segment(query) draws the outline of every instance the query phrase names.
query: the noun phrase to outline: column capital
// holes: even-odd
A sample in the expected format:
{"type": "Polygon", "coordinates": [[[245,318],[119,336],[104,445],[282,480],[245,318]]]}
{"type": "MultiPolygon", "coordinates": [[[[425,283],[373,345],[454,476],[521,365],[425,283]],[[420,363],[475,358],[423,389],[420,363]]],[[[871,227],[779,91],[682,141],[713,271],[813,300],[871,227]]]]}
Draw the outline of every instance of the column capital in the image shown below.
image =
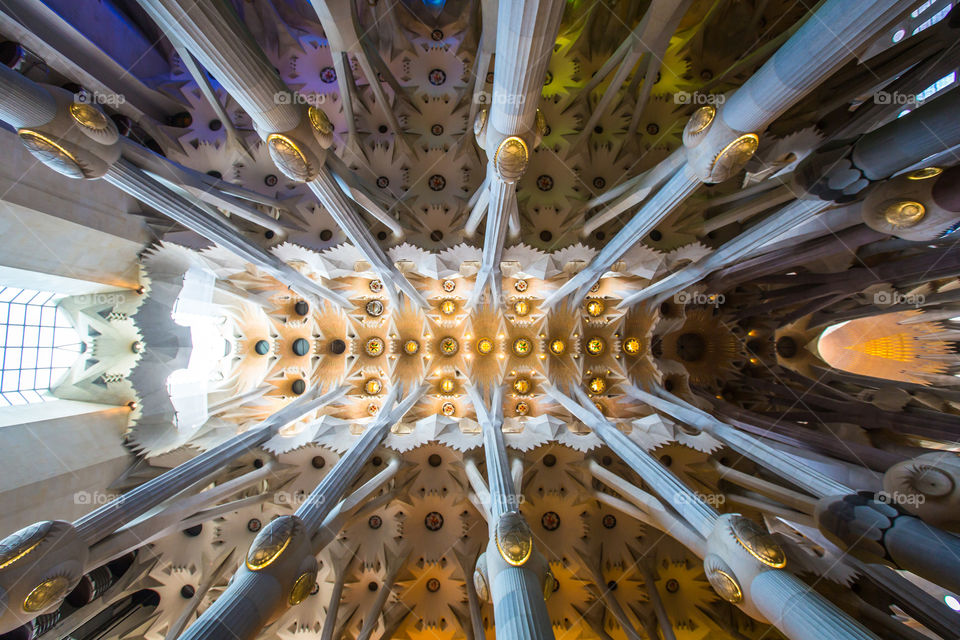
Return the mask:
{"type": "Polygon", "coordinates": [[[726,124],[722,116],[722,107],[719,109],[709,104],[698,109],[687,122],[683,132],[683,142],[686,149],[689,168],[698,179],[707,183],[717,183],[725,181],[738,173],[757,150],[760,138],[754,133],[734,130],[726,124]]]}

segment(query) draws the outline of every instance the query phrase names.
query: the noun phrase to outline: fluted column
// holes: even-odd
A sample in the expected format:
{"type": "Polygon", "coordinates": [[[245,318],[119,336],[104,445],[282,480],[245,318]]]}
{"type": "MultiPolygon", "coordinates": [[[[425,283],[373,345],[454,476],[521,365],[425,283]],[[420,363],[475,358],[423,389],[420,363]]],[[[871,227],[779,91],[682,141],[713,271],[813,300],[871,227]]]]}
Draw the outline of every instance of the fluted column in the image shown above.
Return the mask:
{"type": "Polygon", "coordinates": [[[178,194],[153,179],[127,160],[122,158],[108,170],[104,179],[143,202],[159,210],[175,221],[222,246],[231,252],[265,271],[302,295],[327,300],[343,308],[348,308],[352,305],[346,297],[325,287],[303,275],[275,256],[246,238],[224,218],[218,214],[203,211],[178,194]]]}
{"type": "Polygon", "coordinates": [[[380,412],[363,434],[324,477],[293,515],[277,517],[258,534],[251,545],[244,564],[239,568],[226,590],[184,633],[180,638],[194,640],[243,640],[255,638],[263,627],[280,616],[288,607],[298,604],[307,597],[316,583],[318,540],[328,542],[329,538],[319,534],[326,518],[338,511],[340,497],[359,474],[363,466],[394,424],[422,397],[425,386],[413,390],[394,406],[399,390],[396,386],[391,389],[380,412]]]}
{"type": "Polygon", "coordinates": [[[4,65],[0,65],[0,119],[6,122],[15,129],[38,126],[50,122],[57,114],[57,105],[53,97],[41,86],[28,79],[21,74],[4,65]]]}
{"type": "Polygon", "coordinates": [[[514,0],[499,3],[493,93],[490,110],[479,112],[475,126],[478,144],[486,150],[488,159],[489,201],[481,264],[468,305],[472,307],[479,302],[484,290],[489,287],[495,304],[500,300],[500,264],[509,218],[516,202],[515,184],[526,171],[531,150],[539,144],[543,129],[537,108],[546,71],[559,28],[564,6],[562,0],[514,0]]]}
{"type": "Polygon", "coordinates": [[[848,60],[858,48],[910,3],[903,0],[884,0],[861,5],[842,0],[827,0],[811,18],[743,85],[718,109],[708,105],[696,111],[684,130],[684,147],[673,153],[685,154],[687,164],[661,190],[655,197],[642,206],[634,217],[591,262],[586,268],[552,294],[543,304],[549,308],[570,294],[578,303],[597,279],[619,259],[625,251],[641,240],[657,224],[668,216],[703,182],[717,183],[733,177],[756,150],[759,136],[767,126],[848,60]],[[817,51],[816,57],[809,56],[808,51],[817,51]]]}
{"type": "Polygon", "coordinates": [[[184,44],[252,118],[255,127],[268,146],[272,158],[280,171],[292,180],[309,184],[331,216],[379,273],[389,290],[398,285],[417,306],[425,307],[426,301],[392,263],[376,242],[364,220],[345,196],[326,165],[327,150],[333,142],[333,126],[322,109],[294,104],[289,89],[228,3],[212,0],[137,0],[162,29],[184,44]]]}
{"type": "MultiPolygon", "coordinates": [[[[0,594],[9,604],[0,611],[0,632],[6,632],[41,614],[53,610],[72,589],[85,572],[89,570],[90,547],[155,507],[222,469],[228,463],[269,439],[288,423],[307,413],[339,398],[347,389],[341,388],[316,398],[305,396],[291,403],[257,426],[203,453],[132,490],[72,523],[59,521],[37,523],[7,537],[0,545],[6,551],[0,572],[0,594]],[[30,561],[20,561],[21,557],[29,557],[30,561]],[[43,553],[31,554],[35,550],[43,553]]],[[[159,530],[167,525],[161,517],[156,525],[159,530]]],[[[142,528],[143,535],[148,539],[152,533],[142,528]]]]}
{"type": "Polygon", "coordinates": [[[502,431],[502,388],[498,386],[492,390],[489,410],[477,387],[470,387],[469,392],[482,429],[489,487],[489,525],[490,536],[486,552],[480,557],[475,575],[479,574],[483,587],[493,603],[497,636],[511,640],[553,639],[552,627],[544,601],[547,586],[552,593],[552,576],[545,558],[535,547],[532,531],[519,511],[519,502],[511,474],[502,431]]]}
{"type": "Polygon", "coordinates": [[[661,464],[613,425],[594,407],[582,389],[574,387],[578,400],[574,400],[552,386],[547,386],[546,393],[595,432],[597,436],[643,478],[644,482],[676,511],[707,540],[704,570],[711,585],[717,593],[755,619],[773,624],[793,640],[821,640],[825,638],[849,640],[877,640],[875,636],[789,572],[783,570],[786,565],[786,556],[772,536],[752,521],[737,514],[719,514],[703,501],[661,464]],[[762,589],[753,587],[759,577],[772,571],[780,574],[775,583],[792,584],[784,594],[789,600],[773,602],[761,596],[762,589]],[[818,615],[824,622],[816,627],[804,627],[803,616],[818,615]]]}

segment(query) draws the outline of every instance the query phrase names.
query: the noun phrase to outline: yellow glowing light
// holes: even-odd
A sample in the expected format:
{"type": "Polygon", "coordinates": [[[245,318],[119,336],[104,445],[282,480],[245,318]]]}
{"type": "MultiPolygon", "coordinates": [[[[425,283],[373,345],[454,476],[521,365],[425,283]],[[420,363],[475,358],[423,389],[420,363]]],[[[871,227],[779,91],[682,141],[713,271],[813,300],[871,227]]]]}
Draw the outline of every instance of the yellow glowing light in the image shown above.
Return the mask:
{"type": "Polygon", "coordinates": [[[42,582],[27,595],[23,603],[23,607],[24,611],[32,613],[40,612],[45,609],[53,603],[63,598],[69,591],[70,582],[65,576],[56,576],[42,582]]]}
{"type": "Polygon", "coordinates": [[[527,378],[522,377],[516,379],[513,384],[514,390],[519,394],[524,395],[530,392],[532,386],[530,380],[527,378]]]}
{"type": "Polygon", "coordinates": [[[447,378],[443,378],[440,383],[440,390],[444,393],[448,394],[453,392],[456,388],[454,380],[447,378]]]}
{"type": "Polygon", "coordinates": [[[588,315],[592,317],[599,317],[605,310],[605,305],[603,301],[599,299],[589,299],[585,306],[585,310],[588,315]]]}
{"type": "Polygon", "coordinates": [[[477,352],[483,355],[489,354],[493,350],[494,346],[493,342],[489,339],[485,338],[481,338],[477,343],[477,352]]]}
{"type": "Polygon", "coordinates": [[[605,392],[607,388],[607,384],[605,379],[601,377],[594,377],[589,381],[588,386],[589,390],[593,393],[597,394],[601,394],[605,392]]]}
{"type": "Polygon", "coordinates": [[[527,338],[517,338],[513,345],[513,349],[516,355],[523,357],[531,353],[533,346],[531,341],[527,338]]]}
{"type": "Polygon", "coordinates": [[[442,355],[449,356],[456,354],[459,348],[459,344],[456,339],[449,337],[444,337],[439,344],[442,355]]]}
{"type": "Polygon", "coordinates": [[[555,339],[550,342],[549,348],[551,352],[555,355],[562,355],[565,351],[565,344],[563,340],[555,339]]]}
{"type": "Polygon", "coordinates": [[[457,309],[457,306],[454,300],[447,299],[442,302],[440,306],[440,311],[445,315],[451,315],[455,313],[457,309]]]}
{"type": "Polygon", "coordinates": [[[907,174],[907,178],[910,180],[923,180],[938,176],[943,172],[943,169],[938,167],[928,167],[915,170],[907,174]]]}
{"type": "Polygon", "coordinates": [[[528,302],[524,300],[519,300],[514,305],[514,312],[519,316],[524,316],[528,315],[530,310],[530,306],[528,302]]]}
{"type": "Polygon", "coordinates": [[[625,352],[629,355],[636,355],[640,353],[641,349],[641,342],[636,338],[631,337],[625,340],[623,344],[623,348],[625,352]]]}
{"type": "Polygon", "coordinates": [[[413,355],[419,352],[420,347],[419,343],[415,340],[407,340],[404,344],[404,352],[409,355],[413,355]]]}
{"type": "Polygon", "coordinates": [[[369,395],[374,395],[379,394],[382,388],[382,384],[380,380],[375,378],[369,378],[365,383],[364,388],[365,392],[369,395]]]}
{"type": "Polygon", "coordinates": [[[384,340],[378,337],[374,337],[366,340],[365,349],[368,356],[375,357],[381,355],[384,351],[385,345],[384,340]]]}
{"type": "Polygon", "coordinates": [[[586,349],[588,353],[595,356],[599,355],[603,353],[605,349],[605,343],[603,339],[598,337],[594,337],[587,342],[586,349]]]}

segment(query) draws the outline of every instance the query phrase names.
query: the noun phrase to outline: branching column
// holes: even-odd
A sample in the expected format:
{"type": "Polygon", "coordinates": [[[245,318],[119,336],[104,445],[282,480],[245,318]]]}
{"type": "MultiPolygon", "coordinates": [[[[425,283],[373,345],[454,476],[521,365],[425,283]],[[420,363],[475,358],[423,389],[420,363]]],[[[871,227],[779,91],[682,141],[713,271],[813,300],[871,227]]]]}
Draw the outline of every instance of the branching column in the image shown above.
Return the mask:
{"type": "Polygon", "coordinates": [[[364,220],[349,201],[325,164],[327,151],[333,141],[333,125],[321,109],[293,103],[291,92],[229,4],[212,0],[137,0],[162,29],[184,44],[251,117],[258,132],[268,145],[271,157],[282,172],[292,180],[307,183],[325,208],[384,281],[390,291],[396,286],[420,307],[426,306],[426,301],[416,288],[403,276],[376,242],[364,220]]]}
{"type": "Polygon", "coordinates": [[[479,558],[474,580],[477,584],[481,599],[492,599],[498,637],[514,640],[553,639],[552,627],[544,601],[546,589],[553,590],[553,578],[545,558],[534,547],[533,535],[526,521],[519,511],[519,499],[512,478],[502,431],[502,389],[496,386],[491,394],[491,409],[487,407],[477,388],[472,386],[469,391],[483,432],[484,449],[489,487],[489,540],[486,552],[479,558]]]}
{"type": "Polygon", "coordinates": [[[786,556],[773,537],[751,520],[735,514],[719,514],[660,463],[600,414],[583,391],[575,386],[576,401],[554,387],[548,386],[546,393],[587,426],[615,453],[625,461],[663,501],[669,504],[706,540],[704,569],[710,583],[718,594],[754,618],[774,625],[793,640],[852,639],[877,640],[875,636],[785,569],[786,556]]]}
{"type": "Polygon", "coordinates": [[[515,0],[499,3],[493,93],[490,110],[478,113],[475,130],[480,147],[486,149],[488,158],[489,200],[481,264],[468,305],[473,306],[480,302],[483,293],[488,287],[496,304],[500,297],[500,265],[509,217],[516,209],[516,183],[526,171],[531,150],[539,144],[544,126],[537,109],[546,71],[560,25],[564,4],[561,0],[515,0]]]}
{"type": "Polygon", "coordinates": [[[254,638],[266,624],[280,616],[288,607],[298,604],[308,596],[316,584],[318,541],[329,542],[329,536],[323,534],[322,528],[325,520],[337,511],[339,498],[356,479],[364,465],[395,423],[421,398],[424,388],[415,389],[394,407],[399,388],[394,386],[385,400],[381,411],[360,438],[325,476],[294,514],[276,518],[259,533],[251,545],[244,564],[237,571],[226,590],[181,637],[185,639],[224,640],[241,640],[254,638]]]}
{"type": "MultiPolygon", "coordinates": [[[[205,452],[145,483],[72,523],[61,521],[39,522],[9,536],[0,543],[0,591],[7,604],[0,613],[0,632],[5,632],[57,607],[86,572],[93,568],[89,563],[91,546],[105,540],[124,525],[142,516],[150,510],[219,471],[234,460],[270,439],[284,426],[310,412],[338,399],[347,389],[341,388],[314,399],[303,396],[255,427],[205,452]]],[[[149,539],[152,533],[141,526],[142,539],[149,539]]],[[[160,517],[156,526],[164,528],[164,521],[160,517]]]]}
{"type": "Polygon", "coordinates": [[[841,0],[827,0],[820,8],[767,62],[718,109],[708,105],[695,112],[686,126],[683,136],[684,147],[673,153],[686,155],[686,163],[637,213],[586,268],[552,294],[543,304],[549,309],[570,294],[578,301],[584,297],[591,286],[628,250],[671,213],[703,183],[719,183],[736,175],[757,149],[759,135],[767,126],[848,60],[856,50],[900,11],[911,3],[900,0],[884,0],[863,5],[841,0]],[[817,57],[811,58],[808,51],[817,51],[817,57]]]}

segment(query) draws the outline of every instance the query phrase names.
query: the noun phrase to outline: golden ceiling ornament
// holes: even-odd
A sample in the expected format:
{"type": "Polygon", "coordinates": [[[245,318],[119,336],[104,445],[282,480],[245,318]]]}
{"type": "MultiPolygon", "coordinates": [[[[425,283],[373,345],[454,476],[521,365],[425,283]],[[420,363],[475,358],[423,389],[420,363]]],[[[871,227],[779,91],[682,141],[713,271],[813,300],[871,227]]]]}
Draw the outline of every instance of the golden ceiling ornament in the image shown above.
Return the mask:
{"type": "Polygon", "coordinates": [[[922,168],[912,171],[907,174],[907,179],[915,181],[924,180],[938,176],[943,173],[943,169],[939,167],[925,167],[927,168],[922,168]]]}
{"type": "Polygon", "coordinates": [[[588,300],[585,305],[585,310],[588,315],[595,318],[601,316],[605,310],[605,304],[602,300],[595,298],[588,300]]]}
{"type": "Polygon", "coordinates": [[[443,281],[441,286],[443,291],[449,293],[454,291],[456,287],[456,281],[448,279],[443,281]]]}
{"type": "Polygon", "coordinates": [[[384,352],[385,344],[382,338],[376,337],[372,337],[367,340],[364,347],[367,355],[373,357],[378,357],[384,352]]]}
{"type": "Polygon", "coordinates": [[[50,521],[42,521],[28,526],[8,536],[0,542],[0,570],[5,569],[33,551],[42,543],[53,527],[54,523],[50,521]]]}
{"type": "Polygon", "coordinates": [[[382,389],[382,384],[380,380],[376,378],[371,378],[365,381],[364,388],[365,394],[372,395],[376,395],[380,393],[382,389]]]}
{"type": "Polygon", "coordinates": [[[515,392],[521,395],[525,395],[529,393],[532,389],[532,385],[529,379],[525,377],[518,377],[513,384],[513,388],[515,392]]]}
{"type": "Polygon", "coordinates": [[[923,204],[915,201],[905,200],[893,200],[885,202],[882,206],[882,214],[885,221],[889,224],[896,228],[907,228],[912,227],[920,223],[926,215],[926,210],[923,204]]]}
{"type": "Polygon", "coordinates": [[[245,561],[246,567],[253,571],[261,570],[269,566],[279,558],[288,547],[300,525],[299,519],[295,516],[288,515],[275,518],[265,527],[258,534],[251,545],[245,561]]]}
{"type": "Polygon", "coordinates": [[[553,354],[558,356],[564,354],[566,346],[563,340],[559,339],[553,339],[549,345],[549,349],[553,354]]]}
{"type": "Polygon", "coordinates": [[[451,417],[455,414],[456,410],[455,405],[451,402],[444,402],[441,407],[441,414],[447,417],[451,417]]]}
{"type": "Polygon", "coordinates": [[[408,355],[414,355],[419,352],[420,346],[418,341],[411,339],[405,341],[403,348],[405,353],[408,355]]]}
{"type": "Polygon", "coordinates": [[[623,349],[626,354],[633,356],[638,355],[641,351],[642,345],[639,339],[632,337],[625,339],[623,345],[623,349]]]}
{"type": "Polygon", "coordinates": [[[25,612],[34,613],[39,613],[54,603],[60,601],[70,592],[71,582],[66,576],[54,576],[43,581],[32,590],[25,598],[22,607],[25,612]]]}
{"type": "Polygon", "coordinates": [[[483,130],[486,124],[488,116],[488,110],[485,108],[481,108],[478,112],[473,125],[474,134],[479,135],[483,130]]]}
{"type": "Polygon", "coordinates": [[[521,279],[516,281],[514,285],[515,290],[519,292],[525,292],[528,288],[528,283],[524,280],[521,279]]]}
{"type": "Polygon", "coordinates": [[[594,337],[589,339],[586,345],[586,351],[591,355],[597,356],[602,354],[605,350],[606,346],[605,341],[599,337],[594,337]]]}
{"type": "Polygon", "coordinates": [[[545,117],[541,109],[537,108],[535,118],[535,126],[538,136],[542,138],[547,134],[547,125],[545,117]]]}
{"type": "Polygon", "coordinates": [[[695,136],[706,130],[712,123],[716,115],[716,110],[714,106],[702,106],[693,113],[686,126],[688,136],[695,136]]]}
{"type": "Polygon", "coordinates": [[[518,300],[514,305],[514,312],[519,316],[525,316],[529,314],[530,308],[529,303],[525,300],[518,300]]]}
{"type": "Polygon", "coordinates": [[[783,550],[772,535],[750,519],[737,515],[730,520],[731,531],[737,542],[751,555],[765,565],[774,568],[785,568],[787,560],[783,550]]]}
{"type": "Polygon", "coordinates": [[[456,385],[453,379],[449,378],[443,378],[440,382],[439,387],[441,392],[445,394],[449,394],[454,392],[456,385]]]}
{"type": "Polygon", "coordinates": [[[707,554],[704,560],[704,571],[709,582],[718,595],[728,602],[735,604],[743,601],[743,592],[730,567],[716,554],[707,554]]]}
{"type": "Polygon", "coordinates": [[[492,352],[494,345],[490,339],[486,338],[481,338],[477,343],[477,352],[482,355],[486,355],[492,352]]]}
{"type": "Polygon", "coordinates": [[[288,601],[291,606],[297,605],[308,597],[317,584],[315,571],[307,571],[299,576],[295,582],[288,597],[288,601]]]}
{"type": "Polygon", "coordinates": [[[379,406],[375,403],[370,403],[367,407],[367,414],[371,416],[375,416],[379,411],[379,406]]]}
{"type": "Polygon", "coordinates": [[[72,103],[68,109],[73,119],[81,126],[92,131],[99,132],[106,130],[109,126],[109,122],[105,115],[98,109],[92,105],[84,103],[72,103]]]}
{"type": "Polygon", "coordinates": [[[729,143],[719,152],[710,165],[708,171],[707,182],[720,182],[730,178],[743,167],[746,162],[751,158],[758,148],[760,140],[756,134],[751,133],[741,135],[729,143]]]}
{"type": "Polygon", "coordinates": [[[593,377],[588,383],[588,388],[590,392],[596,394],[600,394],[604,393],[607,389],[607,384],[606,380],[602,377],[593,377]]]}
{"type": "Polygon", "coordinates": [[[508,511],[501,516],[496,524],[495,535],[496,546],[502,558],[509,564],[513,566],[523,566],[531,556],[533,549],[533,536],[528,524],[521,514],[516,511],[508,511]]]}
{"type": "Polygon", "coordinates": [[[83,179],[92,177],[91,173],[84,163],[59,143],[43,134],[29,129],[20,129],[17,134],[29,152],[41,162],[59,173],[75,179],[83,179]]]}
{"type": "Polygon", "coordinates": [[[441,354],[449,357],[455,355],[459,349],[459,344],[457,340],[449,336],[441,339],[439,346],[441,354]]]}
{"type": "Polygon", "coordinates": [[[311,125],[315,130],[323,136],[333,135],[334,127],[328,116],[323,110],[313,106],[308,106],[308,114],[311,125]]]}
{"type": "Polygon", "coordinates": [[[447,299],[442,301],[439,308],[442,314],[447,315],[452,315],[456,312],[457,308],[456,301],[449,299],[447,299]]]}
{"type": "Polygon", "coordinates": [[[316,177],[317,170],[311,163],[298,144],[292,139],[282,134],[273,133],[267,136],[267,142],[270,156],[285,175],[293,180],[301,182],[309,182],[316,177]]]}
{"type": "Polygon", "coordinates": [[[528,414],[530,408],[528,403],[524,401],[519,401],[515,407],[515,411],[516,415],[520,416],[524,416],[528,414]]]}
{"type": "Polygon", "coordinates": [[[516,355],[520,357],[524,357],[528,355],[532,352],[533,346],[532,341],[528,338],[522,337],[516,339],[513,344],[513,350],[516,355]]]}
{"type": "Polygon", "coordinates": [[[499,144],[494,155],[493,164],[498,175],[506,182],[514,182],[523,176],[529,163],[529,153],[526,141],[516,136],[509,136],[499,144]]]}

